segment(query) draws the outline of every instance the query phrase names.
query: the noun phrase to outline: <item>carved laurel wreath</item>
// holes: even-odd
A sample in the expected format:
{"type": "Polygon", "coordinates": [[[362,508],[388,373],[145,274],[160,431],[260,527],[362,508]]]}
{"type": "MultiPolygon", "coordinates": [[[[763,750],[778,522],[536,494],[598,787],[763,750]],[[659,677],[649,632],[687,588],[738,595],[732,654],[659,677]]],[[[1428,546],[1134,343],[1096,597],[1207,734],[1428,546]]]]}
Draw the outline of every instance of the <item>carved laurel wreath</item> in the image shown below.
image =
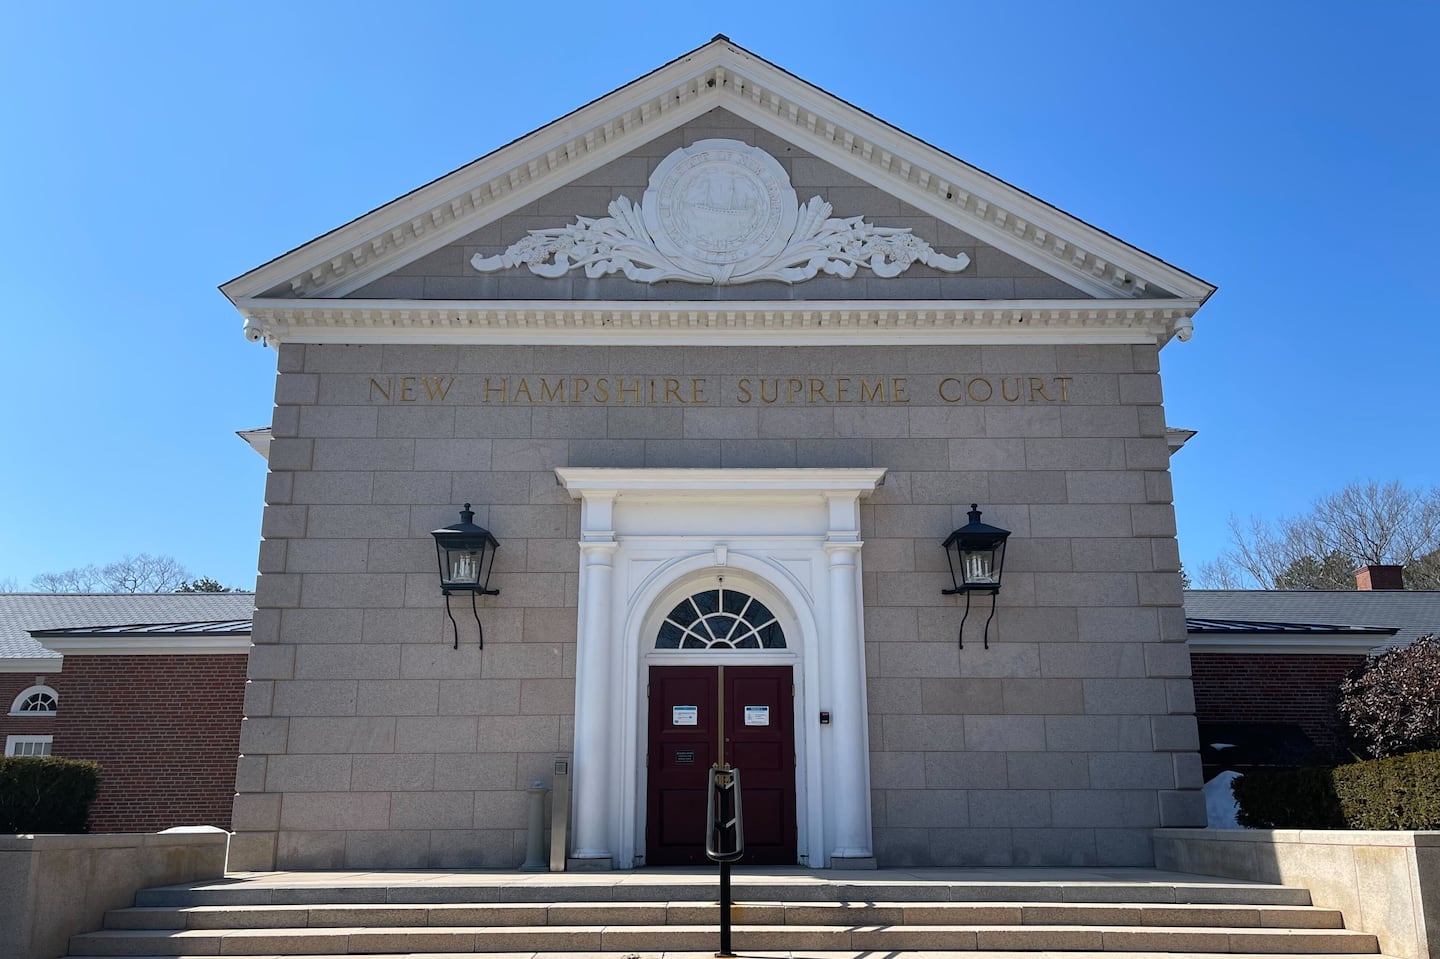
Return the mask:
{"type": "Polygon", "coordinates": [[[608,204],[609,217],[577,217],[575,222],[562,228],[534,230],[498,255],[472,257],[471,264],[477,271],[490,272],[523,265],[538,276],[554,278],[581,268],[590,279],[621,272],[632,281],[647,283],[671,280],[720,285],[776,280],[791,284],[811,279],[822,273],[851,279],[861,266],[884,278],[897,277],[917,261],[945,272],[960,272],[970,263],[968,255],[946,256],[905,228],[880,227],[866,222],[862,217],[834,218],[831,204],[816,195],[798,209],[792,234],[777,253],[736,263],[715,261],[660,250],[653,236],[658,191],[664,188],[666,170],[689,157],[693,166],[696,149],[709,149],[726,157],[743,153],[748,173],[766,177],[784,202],[795,211],[795,194],[783,169],[768,154],[736,141],[713,140],[674,153],[657,168],[641,207],[622,196],[608,204]]]}

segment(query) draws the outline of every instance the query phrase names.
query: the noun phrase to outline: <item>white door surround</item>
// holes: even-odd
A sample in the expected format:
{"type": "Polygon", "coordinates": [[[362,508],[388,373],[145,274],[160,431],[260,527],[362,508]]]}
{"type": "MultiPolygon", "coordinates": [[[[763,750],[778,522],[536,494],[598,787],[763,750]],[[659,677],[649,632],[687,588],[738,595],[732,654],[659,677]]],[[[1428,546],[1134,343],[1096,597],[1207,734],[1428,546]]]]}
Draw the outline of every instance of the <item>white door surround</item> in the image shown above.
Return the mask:
{"type": "Polygon", "coordinates": [[[876,489],[885,469],[651,469],[561,467],[556,478],[582,504],[577,643],[572,859],[591,860],[596,867],[632,868],[643,853],[644,822],[645,676],[649,664],[787,662],[795,666],[795,727],[797,770],[797,854],[812,867],[872,863],[859,519],[859,499],[876,489]],[[715,583],[720,575],[728,585],[754,592],[781,618],[788,642],[786,650],[656,651],[653,646],[659,622],[680,596],[715,583]],[[833,717],[828,726],[818,724],[822,709],[833,717]]]}

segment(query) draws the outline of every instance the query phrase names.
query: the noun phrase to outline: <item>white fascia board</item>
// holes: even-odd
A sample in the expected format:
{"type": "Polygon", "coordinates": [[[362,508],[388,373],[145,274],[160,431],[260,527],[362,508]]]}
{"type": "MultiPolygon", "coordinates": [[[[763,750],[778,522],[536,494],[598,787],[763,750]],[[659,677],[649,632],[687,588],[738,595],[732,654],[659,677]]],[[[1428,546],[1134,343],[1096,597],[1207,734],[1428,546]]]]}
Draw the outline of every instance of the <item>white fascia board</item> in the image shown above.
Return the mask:
{"type": "Polygon", "coordinates": [[[63,657],[30,657],[28,658],[10,658],[0,659],[0,673],[24,673],[57,674],[62,673],[63,663],[63,657]]]}
{"type": "Polygon", "coordinates": [[[35,639],[47,648],[66,656],[95,655],[208,655],[247,654],[252,645],[249,634],[224,636],[129,636],[122,638],[92,637],[68,637],[33,635],[35,639]]]}
{"type": "Polygon", "coordinates": [[[554,470],[560,485],[576,497],[591,493],[659,492],[666,493],[812,493],[834,492],[867,495],[880,485],[887,471],[883,468],[734,468],[728,469],[561,467],[554,470]]]}
{"type": "Polygon", "coordinates": [[[1207,634],[1190,636],[1187,643],[1193,652],[1248,654],[1358,655],[1363,656],[1389,648],[1383,640],[1377,642],[1377,637],[1338,637],[1332,641],[1318,642],[1313,636],[1265,635],[1221,635],[1207,634]]]}
{"type": "Polygon", "coordinates": [[[1164,344],[1174,336],[1188,340],[1199,301],[1168,299],[1143,300],[835,301],[512,301],[352,300],[242,300],[248,337],[275,345],[286,342],[319,344],[404,343],[447,345],[525,343],[549,343],[581,345],[693,345],[710,342],[737,345],[877,345],[915,343],[987,344],[1164,344]]]}

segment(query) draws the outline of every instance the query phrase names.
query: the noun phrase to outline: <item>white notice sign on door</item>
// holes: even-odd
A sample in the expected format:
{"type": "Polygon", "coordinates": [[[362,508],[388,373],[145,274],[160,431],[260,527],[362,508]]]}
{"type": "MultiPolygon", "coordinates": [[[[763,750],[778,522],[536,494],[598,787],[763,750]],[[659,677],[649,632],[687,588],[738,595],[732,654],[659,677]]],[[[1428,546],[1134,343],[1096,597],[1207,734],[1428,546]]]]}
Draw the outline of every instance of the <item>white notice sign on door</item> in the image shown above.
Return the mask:
{"type": "Polygon", "coordinates": [[[698,707],[692,705],[672,706],[672,726],[698,726],[698,707]]]}
{"type": "Polygon", "coordinates": [[[744,709],[744,725],[749,726],[770,726],[770,721],[769,713],[770,707],[766,705],[747,705],[744,709]]]}

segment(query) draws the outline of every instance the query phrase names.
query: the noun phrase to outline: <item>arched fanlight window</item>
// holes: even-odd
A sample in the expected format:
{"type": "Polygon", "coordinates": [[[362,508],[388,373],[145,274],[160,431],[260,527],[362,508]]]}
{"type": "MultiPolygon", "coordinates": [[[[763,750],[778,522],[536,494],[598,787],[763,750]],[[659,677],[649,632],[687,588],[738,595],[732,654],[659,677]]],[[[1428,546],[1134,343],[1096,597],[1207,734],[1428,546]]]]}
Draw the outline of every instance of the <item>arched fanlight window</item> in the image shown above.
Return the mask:
{"type": "Polygon", "coordinates": [[[58,708],[58,697],[54,689],[47,686],[33,686],[22,691],[13,702],[10,712],[11,716],[37,716],[54,715],[58,708]]]}
{"type": "Polygon", "coordinates": [[[681,601],[667,615],[656,635],[655,649],[786,649],[786,643],[782,628],[774,614],[760,601],[749,594],[722,587],[699,592],[681,601]]]}

